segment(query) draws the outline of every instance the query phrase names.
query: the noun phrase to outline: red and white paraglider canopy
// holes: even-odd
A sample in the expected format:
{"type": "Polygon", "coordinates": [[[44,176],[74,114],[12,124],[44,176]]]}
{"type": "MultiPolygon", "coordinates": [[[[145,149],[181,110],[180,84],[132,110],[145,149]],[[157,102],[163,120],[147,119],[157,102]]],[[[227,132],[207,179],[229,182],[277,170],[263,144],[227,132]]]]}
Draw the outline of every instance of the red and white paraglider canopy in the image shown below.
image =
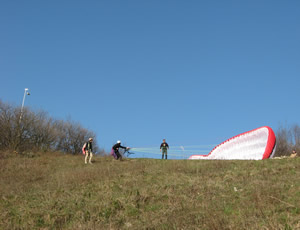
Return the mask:
{"type": "Polygon", "coordinates": [[[274,156],[276,144],[276,138],[274,133],[272,129],[268,126],[264,126],[241,134],[231,138],[222,143],[217,146],[207,155],[193,155],[188,158],[191,159],[220,159],[229,160],[233,159],[248,160],[260,160],[270,158],[274,156]]]}

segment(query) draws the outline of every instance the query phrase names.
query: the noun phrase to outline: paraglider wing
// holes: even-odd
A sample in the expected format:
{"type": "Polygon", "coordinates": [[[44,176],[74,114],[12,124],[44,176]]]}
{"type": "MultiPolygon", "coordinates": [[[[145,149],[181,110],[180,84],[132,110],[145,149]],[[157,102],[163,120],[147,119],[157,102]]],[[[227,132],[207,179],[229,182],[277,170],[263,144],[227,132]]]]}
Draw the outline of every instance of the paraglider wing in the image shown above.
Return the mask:
{"type": "Polygon", "coordinates": [[[274,156],[276,144],[276,138],[274,133],[272,129],[268,126],[264,126],[241,134],[236,136],[229,139],[217,146],[207,155],[193,155],[188,158],[191,159],[220,159],[229,160],[233,159],[248,160],[257,160],[266,159],[274,156]]]}

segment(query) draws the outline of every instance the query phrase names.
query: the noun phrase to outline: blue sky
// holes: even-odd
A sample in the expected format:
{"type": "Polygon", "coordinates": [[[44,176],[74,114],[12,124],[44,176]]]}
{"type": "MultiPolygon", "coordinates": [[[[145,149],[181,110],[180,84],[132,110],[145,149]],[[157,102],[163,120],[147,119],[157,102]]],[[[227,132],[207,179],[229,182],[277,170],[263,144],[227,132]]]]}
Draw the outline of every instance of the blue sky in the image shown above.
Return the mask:
{"type": "Polygon", "coordinates": [[[229,1],[139,1],[27,1],[0,1],[0,99],[20,106],[25,87],[30,88],[31,96],[26,98],[26,106],[47,111],[53,117],[63,119],[69,118],[96,132],[100,146],[108,150],[118,138],[128,145],[134,147],[152,147],[159,146],[163,137],[172,146],[211,145],[217,144],[237,134],[266,125],[270,126],[276,131],[281,124],[299,124],[300,42],[300,0],[282,1],[275,0],[229,1]]]}

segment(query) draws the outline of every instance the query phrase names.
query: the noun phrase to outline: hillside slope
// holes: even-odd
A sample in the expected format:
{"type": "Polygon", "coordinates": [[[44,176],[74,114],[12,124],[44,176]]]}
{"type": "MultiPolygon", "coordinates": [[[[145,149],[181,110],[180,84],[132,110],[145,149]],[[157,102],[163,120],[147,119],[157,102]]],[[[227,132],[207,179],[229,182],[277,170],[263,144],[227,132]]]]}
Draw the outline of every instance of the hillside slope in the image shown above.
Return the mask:
{"type": "Polygon", "coordinates": [[[0,160],[0,229],[296,229],[300,229],[300,158],[276,160],[252,161],[206,161],[170,160],[166,161],[150,159],[127,159],[122,162],[116,161],[108,157],[94,157],[94,165],[85,165],[83,156],[62,155],[51,153],[30,158],[26,157],[12,157],[0,160]]]}

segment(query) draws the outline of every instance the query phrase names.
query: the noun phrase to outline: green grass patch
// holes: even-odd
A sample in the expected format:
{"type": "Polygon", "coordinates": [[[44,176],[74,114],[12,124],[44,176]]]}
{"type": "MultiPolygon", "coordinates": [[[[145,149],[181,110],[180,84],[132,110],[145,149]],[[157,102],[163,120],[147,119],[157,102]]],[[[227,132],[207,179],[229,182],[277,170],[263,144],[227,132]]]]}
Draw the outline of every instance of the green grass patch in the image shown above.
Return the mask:
{"type": "Polygon", "coordinates": [[[252,161],[195,161],[181,160],[127,159],[122,162],[116,161],[108,157],[94,157],[94,165],[85,165],[83,156],[77,156],[39,153],[35,158],[17,157],[12,157],[0,160],[0,229],[300,229],[300,158],[276,160],[252,161]]]}

